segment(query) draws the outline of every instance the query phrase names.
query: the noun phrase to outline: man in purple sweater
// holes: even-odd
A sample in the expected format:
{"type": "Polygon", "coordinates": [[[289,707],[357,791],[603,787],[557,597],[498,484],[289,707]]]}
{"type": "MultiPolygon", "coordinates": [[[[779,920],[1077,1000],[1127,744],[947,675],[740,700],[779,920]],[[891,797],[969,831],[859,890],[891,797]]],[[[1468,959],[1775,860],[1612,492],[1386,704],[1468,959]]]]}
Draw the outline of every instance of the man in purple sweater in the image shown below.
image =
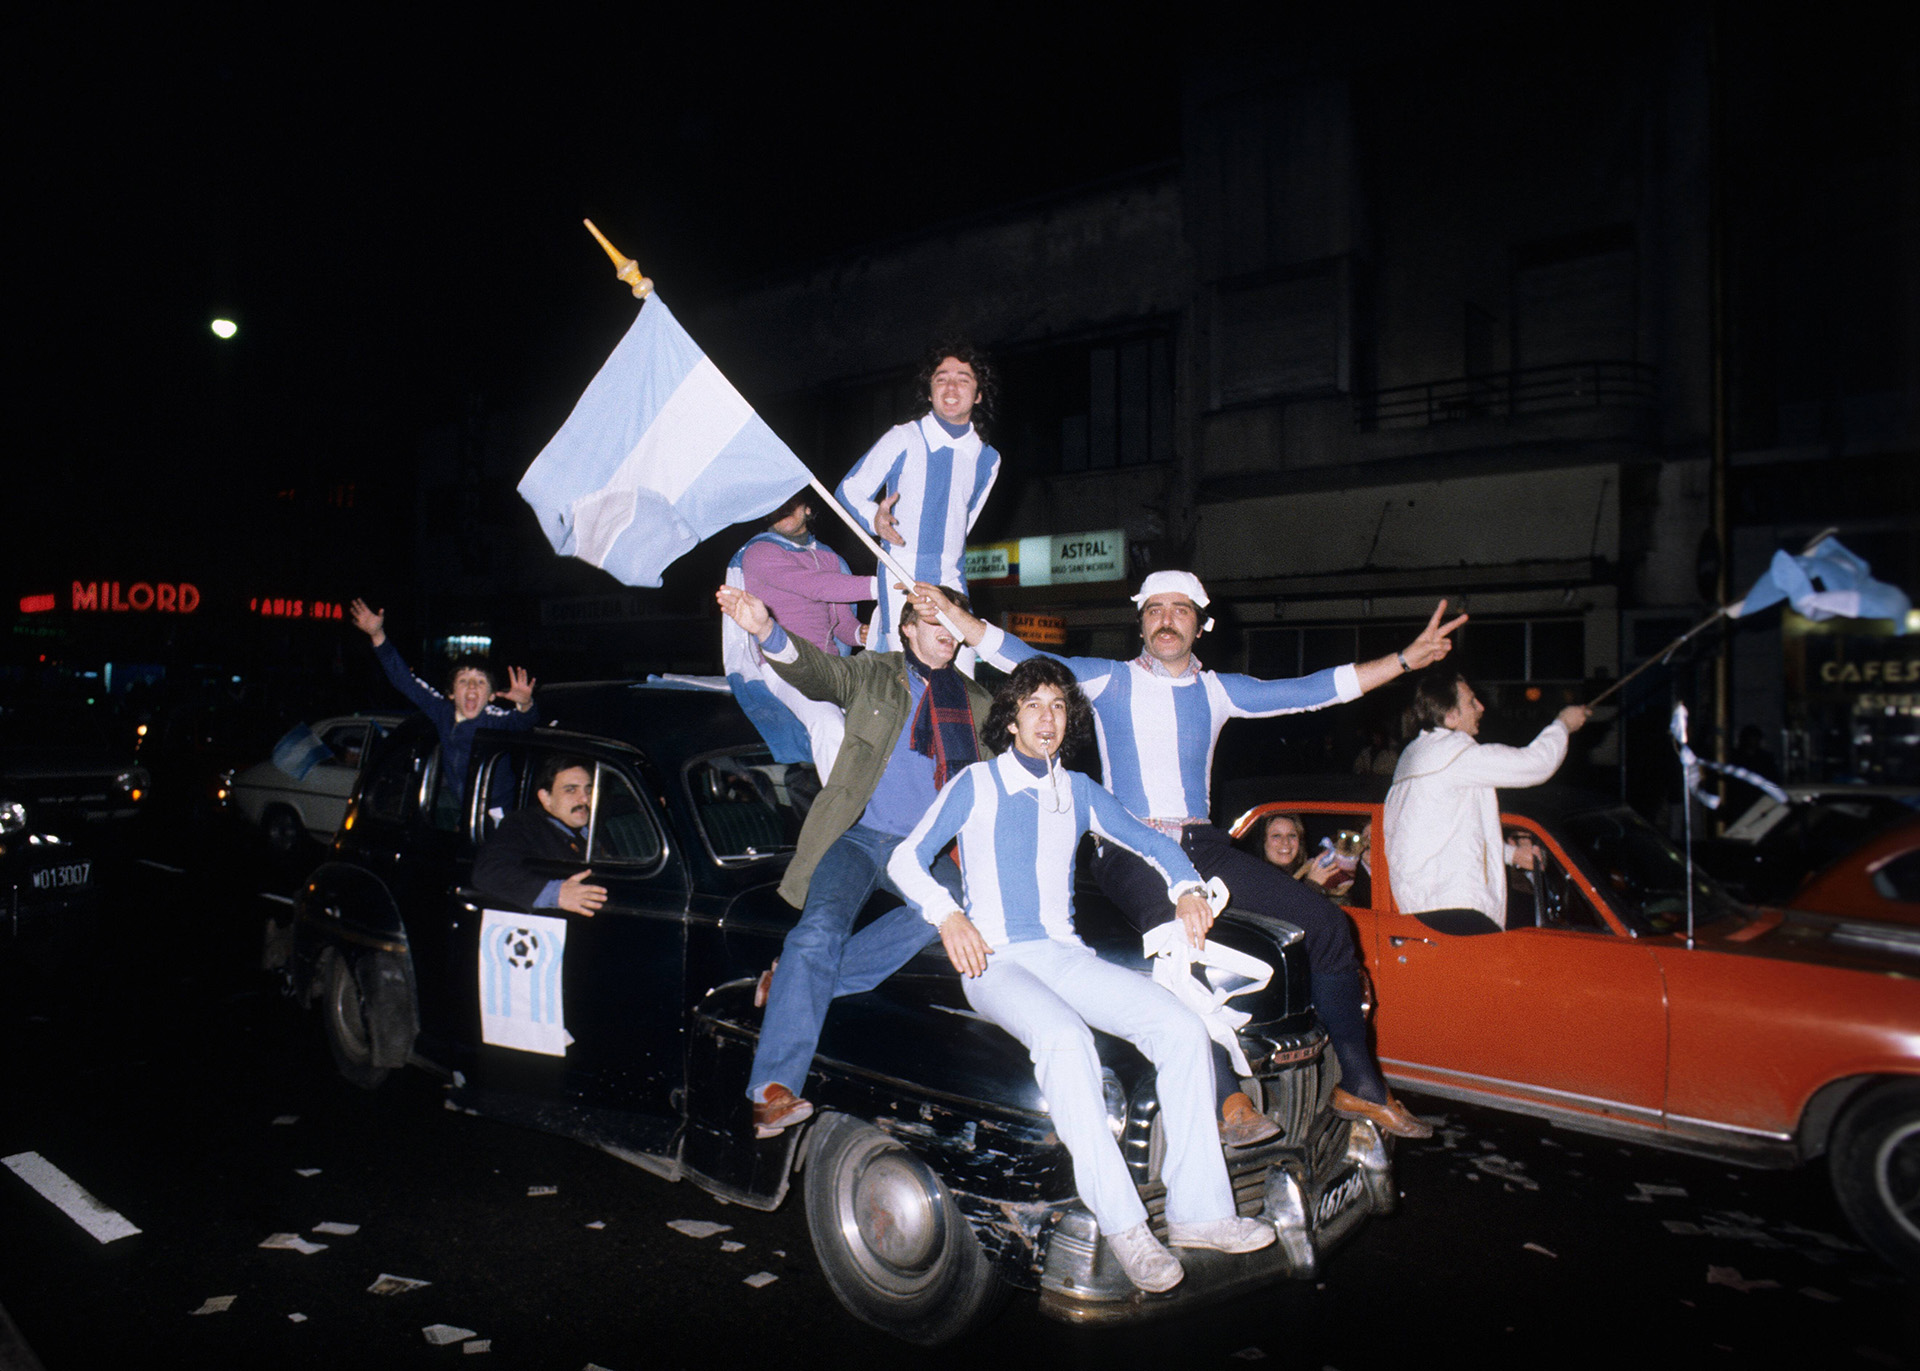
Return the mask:
{"type": "MultiPolygon", "coordinates": [[[[764,601],[784,630],[830,654],[847,655],[863,643],[866,630],[852,610],[852,604],[876,598],[876,577],[851,575],[845,560],[812,536],[813,497],[803,490],[776,512],[767,530],[747,542],[729,563],[725,581],[764,601]]],[[[730,618],[723,618],[723,663],[733,693],[781,762],[813,761],[822,784],[828,780],[841,743],[845,721],[838,706],[807,698],[766,667],[758,647],[730,618]]]]}

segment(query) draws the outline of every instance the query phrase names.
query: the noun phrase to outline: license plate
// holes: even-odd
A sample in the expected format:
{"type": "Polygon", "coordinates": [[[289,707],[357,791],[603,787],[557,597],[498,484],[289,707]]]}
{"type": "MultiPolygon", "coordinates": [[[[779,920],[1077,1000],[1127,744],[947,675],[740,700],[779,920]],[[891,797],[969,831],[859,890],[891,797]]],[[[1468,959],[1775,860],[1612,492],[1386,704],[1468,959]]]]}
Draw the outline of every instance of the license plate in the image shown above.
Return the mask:
{"type": "Polygon", "coordinates": [[[31,887],[37,890],[50,890],[86,886],[90,883],[91,861],[42,868],[33,872],[31,876],[31,887]]]}
{"type": "Polygon", "coordinates": [[[1322,1192],[1314,1208],[1313,1223],[1315,1230],[1323,1229],[1363,1198],[1365,1193],[1365,1178],[1357,1166],[1341,1178],[1330,1183],[1322,1192]]]}

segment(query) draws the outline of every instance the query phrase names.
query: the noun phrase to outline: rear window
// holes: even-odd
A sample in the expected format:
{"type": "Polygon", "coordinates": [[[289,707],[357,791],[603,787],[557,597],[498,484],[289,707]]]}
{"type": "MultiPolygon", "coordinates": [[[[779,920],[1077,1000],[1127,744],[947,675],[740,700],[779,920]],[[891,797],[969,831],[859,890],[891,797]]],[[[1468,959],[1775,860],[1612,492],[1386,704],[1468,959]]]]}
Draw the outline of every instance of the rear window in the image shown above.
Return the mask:
{"type": "Polygon", "coordinates": [[[723,863],[747,862],[792,852],[806,813],[820,787],[811,764],[775,762],[767,749],[759,747],[714,754],[689,764],[685,775],[696,818],[712,857],[723,863]]]}

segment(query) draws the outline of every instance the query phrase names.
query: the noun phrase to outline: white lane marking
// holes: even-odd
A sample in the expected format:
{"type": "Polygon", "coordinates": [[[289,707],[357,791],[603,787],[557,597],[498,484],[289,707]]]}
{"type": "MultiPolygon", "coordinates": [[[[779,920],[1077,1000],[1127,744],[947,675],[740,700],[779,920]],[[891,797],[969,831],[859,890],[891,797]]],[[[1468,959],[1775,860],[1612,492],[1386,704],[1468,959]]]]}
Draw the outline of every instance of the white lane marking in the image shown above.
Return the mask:
{"type": "Polygon", "coordinates": [[[287,906],[293,906],[295,902],[294,898],[268,892],[259,892],[259,898],[287,906]]]}
{"type": "Polygon", "coordinates": [[[184,868],[168,865],[149,859],[141,858],[136,860],[138,864],[171,874],[185,874],[184,868]]]}
{"type": "Polygon", "coordinates": [[[23,1152],[0,1160],[6,1166],[103,1244],[142,1232],[122,1215],[104,1205],[66,1174],[35,1152],[23,1152]]]}

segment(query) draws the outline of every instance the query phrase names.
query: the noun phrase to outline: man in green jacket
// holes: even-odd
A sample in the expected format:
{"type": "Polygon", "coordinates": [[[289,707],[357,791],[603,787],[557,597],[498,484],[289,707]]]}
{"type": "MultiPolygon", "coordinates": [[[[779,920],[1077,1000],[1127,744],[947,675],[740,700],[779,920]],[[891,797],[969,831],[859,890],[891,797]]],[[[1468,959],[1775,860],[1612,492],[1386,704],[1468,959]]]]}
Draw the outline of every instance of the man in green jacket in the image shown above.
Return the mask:
{"type": "Polygon", "coordinates": [[[878,887],[899,895],[885,868],[893,850],[923,816],[948,778],[981,757],[978,732],[991,707],[991,695],[952,666],[958,643],[947,627],[904,613],[898,626],[905,650],[834,657],[782,629],[761,600],[739,588],[722,586],[716,596],[722,609],[759,642],[769,666],[804,695],[842,706],[847,721],[838,757],[802,828],[779,893],[803,915],[786,937],[772,982],[749,1084],[757,1136],[765,1139],[810,1117],[813,1107],[801,1095],[830,1001],[877,985],[934,938],[934,931],[911,906],[894,911],[849,938],[854,917],[878,887]]]}

